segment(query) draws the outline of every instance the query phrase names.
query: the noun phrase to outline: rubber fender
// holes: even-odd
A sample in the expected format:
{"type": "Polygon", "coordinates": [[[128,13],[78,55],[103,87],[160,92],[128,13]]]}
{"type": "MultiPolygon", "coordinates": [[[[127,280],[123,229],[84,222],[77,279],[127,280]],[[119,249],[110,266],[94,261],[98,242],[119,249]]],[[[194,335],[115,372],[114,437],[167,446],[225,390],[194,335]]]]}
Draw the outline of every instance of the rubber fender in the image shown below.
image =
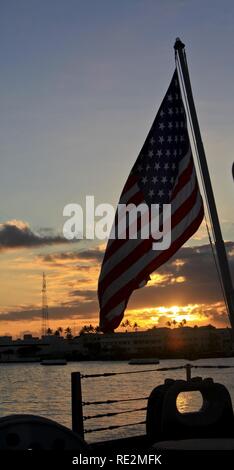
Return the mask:
{"type": "Polygon", "coordinates": [[[171,439],[175,438],[182,439],[197,438],[230,437],[234,436],[234,421],[232,404],[230,395],[225,386],[219,383],[215,383],[212,379],[208,379],[194,378],[189,381],[179,380],[175,381],[165,392],[162,405],[161,418],[161,426],[163,439],[171,439]],[[198,391],[202,394],[203,403],[201,409],[195,412],[181,413],[178,409],[176,404],[178,395],[183,392],[189,392],[191,391],[198,391]]]}

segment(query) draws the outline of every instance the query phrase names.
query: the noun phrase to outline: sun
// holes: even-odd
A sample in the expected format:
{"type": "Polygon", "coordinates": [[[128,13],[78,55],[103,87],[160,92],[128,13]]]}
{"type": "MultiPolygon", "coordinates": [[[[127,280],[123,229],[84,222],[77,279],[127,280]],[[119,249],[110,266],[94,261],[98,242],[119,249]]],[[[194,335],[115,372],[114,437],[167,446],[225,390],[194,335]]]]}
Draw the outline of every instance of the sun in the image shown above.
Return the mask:
{"type": "Polygon", "coordinates": [[[179,312],[180,310],[179,306],[173,306],[169,308],[168,311],[172,313],[172,314],[176,316],[179,312]]]}
{"type": "Polygon", "coordinates": [[[188,322],[193,321],[197,321],[197,316],[192,313],[192,305],[182,306],[177,305],[173,305],[168,307],[161,306],[156,308],[156,311],[153,316],[151,316],[151,320],[158,323],[158,320],[161,315],[167,317],[168,321],[174,321],[179,324],[181,322],[185,320],[188,322]],[[155,315],[156,312],[157,315],[155,315]]]}

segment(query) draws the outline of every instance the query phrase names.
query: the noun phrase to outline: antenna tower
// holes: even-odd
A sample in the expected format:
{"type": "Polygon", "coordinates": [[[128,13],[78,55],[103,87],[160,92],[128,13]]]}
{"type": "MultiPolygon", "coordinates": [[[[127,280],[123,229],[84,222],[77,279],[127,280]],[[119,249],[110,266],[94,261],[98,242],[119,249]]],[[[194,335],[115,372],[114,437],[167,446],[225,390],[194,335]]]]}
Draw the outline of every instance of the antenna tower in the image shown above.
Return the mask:
{"type": "Polygon", "coordinates": [[[44,336],[47,334],[48,326],[48,309],[47,298],[46,281],[46,277],[44,272],[43,271],[42,288],[42,336],[44,336]]]}

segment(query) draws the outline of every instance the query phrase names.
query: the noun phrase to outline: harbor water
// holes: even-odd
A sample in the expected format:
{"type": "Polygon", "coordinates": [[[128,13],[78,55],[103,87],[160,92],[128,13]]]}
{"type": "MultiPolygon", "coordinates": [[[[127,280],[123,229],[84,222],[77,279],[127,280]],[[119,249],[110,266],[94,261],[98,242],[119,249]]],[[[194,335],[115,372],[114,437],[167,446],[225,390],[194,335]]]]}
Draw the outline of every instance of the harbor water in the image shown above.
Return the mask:
{"type": "MultiPolygon", "coordinates": [[[[39,364],[0,364],[0,416],[23,413],[40,415],[54,420],[66,426],[71,428],[71,372],[79,371],[83,374],[99,374],[111,372],[130,372],[134,370],[156,370],[147,373],[127,374],[104,377],[82,379],[83,402],[114,400],[122,400],[136,398],[147,398],[154,387],[164,382],[165,378],[179,379],[185,379],[185,370],[155,371],[162,367],[174,367],[186,364],[185,360],[162,360],[158,366],[149,365],[139,366],[130,365],[125,361],[103,362],[99,361],[81,362],[72,362],[64,366],[56,366],[44,367],[39,364]]],[[[113,426],[122,426],[116,429],[87,433],[85,437],[89,442],[130,436],[145,433],[145,426],[137,423],[145,421],[145,410],[140,410],[135,412],[125,413],[110,417],[101,417],[97,419],[87,419],[84,423],[86,431],[113,426]]],[[[234,405],[234,367],[225,369],[220,368],[208,369],[192,369],[192,376],[211,377],[217,382],[224,384],[228,388],[234,405]]],[[[84,406],[84,416],[88,417],[98,414],[120,411],[129,411],[144,408],[147,401],[129,401],[112,404],[84,406]]],[[[187,393],[180,396],[178,400],[178,408],[183,412],[199,409],[201,405],[201,396],[197,393],[187,393]]],[[[212,366],[225,365],[234,366],[234,358],[203,359],[191,362],[195,365],[208,365],[212,366]]]]}

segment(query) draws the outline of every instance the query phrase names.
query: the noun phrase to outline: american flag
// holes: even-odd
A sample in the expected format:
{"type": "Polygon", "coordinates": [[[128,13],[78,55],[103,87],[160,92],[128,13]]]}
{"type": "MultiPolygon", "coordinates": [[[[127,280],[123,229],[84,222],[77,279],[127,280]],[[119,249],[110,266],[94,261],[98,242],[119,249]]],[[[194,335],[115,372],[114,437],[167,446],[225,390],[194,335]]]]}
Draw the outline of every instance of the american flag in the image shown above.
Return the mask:
{"type": "MultiPolygon", "coordinates": [[[[171,246],[165,250],[157,251],[153,249],[154,238],[142,239],[138,238],[134,240],[129,237],[125,239],[109,239],[107,245],[98,282],[98,293],[100,308],[100,326],[103,332],[113,331],[121,322],[130,297],[134,290],[145,285],[150,278],[150,274],[164,263],[196,232],[202,221],[204,215],[203,202],[199,190],[187,128],[187,120],[181,93],[177,70],[175,70],[170,85],[139,155],[128,178],[120,197],[119,204],[128,204],[132,203],[137,206],[142,203],[150,204],[171,204],[171,246]]],[[[118,231],[120,220],[116,213],[113,229],[118,231]]]]}

